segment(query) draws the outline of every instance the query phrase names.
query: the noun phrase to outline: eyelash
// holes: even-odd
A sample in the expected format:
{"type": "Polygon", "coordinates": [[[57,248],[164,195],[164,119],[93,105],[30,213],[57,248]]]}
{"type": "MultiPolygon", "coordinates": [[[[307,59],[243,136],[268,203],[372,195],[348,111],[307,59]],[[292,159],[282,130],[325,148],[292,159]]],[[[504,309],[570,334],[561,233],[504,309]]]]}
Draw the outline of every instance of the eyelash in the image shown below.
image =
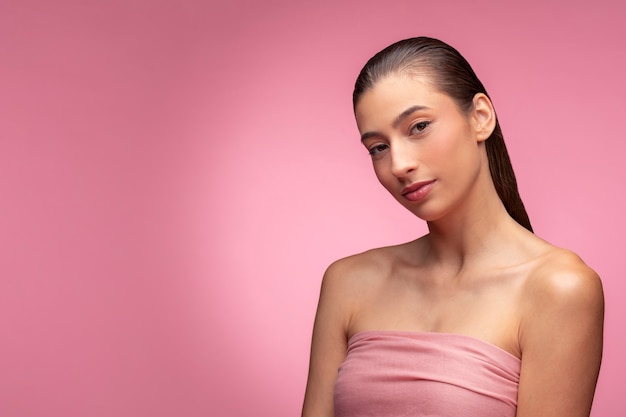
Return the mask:
{"type": "Polygon", "coordinates": [[[388,145],[384,144],[379,144],[374,146],[369,149],[368,150],[369,155],[373,157],[376,156],[388,148],[388,145]]]}
{"type": "Polygon", "coordinates": [[[419,134],[425,130],[430,124],[430,122],[428,121],[423,121],[417,123],[411,127],[410,132],[412,134],[419,134]],[[416,133],[415,131],[416,127],[418,129],[416,133]]]}
{"type": "MultiPolygon", "coordinates": [[[[422,121],[417,123],[411,127],[409,133],[412,135],[419,135],[430,125],[431,121],[422,121]]],[[[388,149],[390,145],[384,144],[378,144],[368,149],[369,155],[373,157],[378,156],[382,152],[388,149]]]]}

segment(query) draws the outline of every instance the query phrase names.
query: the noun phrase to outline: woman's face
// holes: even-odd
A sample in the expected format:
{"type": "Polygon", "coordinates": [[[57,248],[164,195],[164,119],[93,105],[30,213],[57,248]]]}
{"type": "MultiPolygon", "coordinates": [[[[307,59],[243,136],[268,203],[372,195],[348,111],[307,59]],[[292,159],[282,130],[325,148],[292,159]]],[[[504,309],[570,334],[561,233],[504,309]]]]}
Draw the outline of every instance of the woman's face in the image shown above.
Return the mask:
{"type": "Polygon", "coordinates": [[[472,113],[465,115],[451,98],[432,87],[427,78],[400,74],[388,76],[379,81],[362,95],[355,109],[356,120],[363,143],[371,155],[375,172],[382,185],[404,206],[419,217],[427,221],[434,221],[458,207],[468,196],[475,187],[482,165],[486,165],[486,155],[481,143],[485,138],[479,134],[480,122],[472,113]]]}

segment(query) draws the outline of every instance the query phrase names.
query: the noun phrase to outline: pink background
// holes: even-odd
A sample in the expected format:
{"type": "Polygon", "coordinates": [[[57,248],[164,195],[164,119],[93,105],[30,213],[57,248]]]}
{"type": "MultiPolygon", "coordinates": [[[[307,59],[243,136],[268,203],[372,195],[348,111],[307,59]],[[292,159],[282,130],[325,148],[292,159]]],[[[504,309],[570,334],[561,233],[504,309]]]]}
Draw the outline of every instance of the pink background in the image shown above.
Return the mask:
{"type": "Polygon", "coordinates": [[[417,35],[437,36],[458,48],[472,64],[495,101],[526,205],[538,235],[576,251],[603,276],[607,302],[605,356],[592,416],[624,417],[626,287],[624,282],[626,146],[624,124],[626,106],[625,5],[619,0],[502,2],[476,1],[281,1],[121,0],[104,2],[12,0],[0,4],[0,416],[298,416],[306,378],[310,334],[322,273],[332,260],[369,248],[409,240],[423,233],[426,227],[390,198],[375,179],[351,115],[351,92],[355,77],[367,58],[394,40],[417,35]]]}

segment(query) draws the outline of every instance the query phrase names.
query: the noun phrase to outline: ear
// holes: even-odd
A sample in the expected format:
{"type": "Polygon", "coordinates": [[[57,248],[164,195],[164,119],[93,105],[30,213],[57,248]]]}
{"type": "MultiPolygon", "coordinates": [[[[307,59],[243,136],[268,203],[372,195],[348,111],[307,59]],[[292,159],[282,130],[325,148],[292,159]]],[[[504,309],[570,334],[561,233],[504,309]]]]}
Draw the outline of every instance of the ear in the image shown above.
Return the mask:
{"type": "Polygon", "coordinates": [[[482,142],[489,138],[496,126],[496,113],[490,100],[484,93],[477,93],[473,99],[473,109],[471,115],[472,128],[474,129],[477,138],[479,142],[482,142]]]}

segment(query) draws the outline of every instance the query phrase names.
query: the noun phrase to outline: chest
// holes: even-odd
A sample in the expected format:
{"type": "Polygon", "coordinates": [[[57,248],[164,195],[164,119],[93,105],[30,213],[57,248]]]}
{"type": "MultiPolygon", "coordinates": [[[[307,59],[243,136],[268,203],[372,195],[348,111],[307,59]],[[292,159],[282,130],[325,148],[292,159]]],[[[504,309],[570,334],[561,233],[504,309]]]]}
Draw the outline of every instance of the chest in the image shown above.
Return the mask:
{"type": "Polygon", "coordinates": [[[515,416],[520,367],[519,360],[496,348],[479,340],[451,334],[371,331],[357,334],[350,341],[346,358],[340,366],[335,386],[335,416],[407,416],[515,416]]]}
{"type": "Polygon", "coordinates": [[[518,354],[518,332],[520,320],[520,310],[521,278],[514,274],[493,274],[485,278],[454,283],[445,283],[431,279],[418,279],[409,280],[401,276],[391,276],[371,288],[364,290],[354,312],[350,332],[354,334],[360,331],[372,329],[392,329],[414,331],[452,333],[468,335],[481,339],[500,347],[514,354],[518,354]]]}

